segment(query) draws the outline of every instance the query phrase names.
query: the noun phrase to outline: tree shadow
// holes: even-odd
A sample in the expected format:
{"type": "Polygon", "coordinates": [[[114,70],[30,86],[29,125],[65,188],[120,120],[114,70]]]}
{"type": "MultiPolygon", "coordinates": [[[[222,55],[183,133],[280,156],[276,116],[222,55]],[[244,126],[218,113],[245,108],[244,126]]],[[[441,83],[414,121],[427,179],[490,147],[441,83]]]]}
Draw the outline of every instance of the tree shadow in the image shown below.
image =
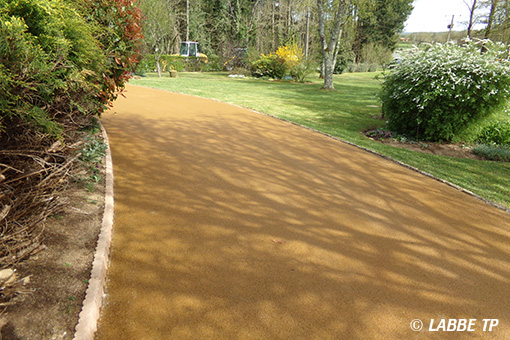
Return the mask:
{"type": "Polygon", "coordinates": [[[159,91],[130,88],[130,96],[116,105],[117,114],[107,114],[103,119],[112,145],[115,179],[115,226],[107,302],[100,326],[98,339],[370,339],[446,338],[444,333],[414,333],[408,324],[415,319],[466,318],[499,318],[500,326],[489,334],[481,332],[448,334],[448,338],[500,338],[509,331],[510,312],[506,303],[510,294],[509,215],[441,183],[359,149],[287,123],[216,102],[159,91]]]}

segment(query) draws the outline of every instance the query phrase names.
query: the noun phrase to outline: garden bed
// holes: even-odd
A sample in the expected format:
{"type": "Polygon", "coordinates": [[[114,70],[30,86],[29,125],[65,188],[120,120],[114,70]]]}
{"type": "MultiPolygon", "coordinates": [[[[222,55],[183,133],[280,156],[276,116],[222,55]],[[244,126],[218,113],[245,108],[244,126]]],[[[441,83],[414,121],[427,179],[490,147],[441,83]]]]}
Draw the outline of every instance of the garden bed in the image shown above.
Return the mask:
{"type": "Polygon", "coordinates": [[[15,267],[17,278],[29,277],[29,282],[23,288],[23,292],[19,294],[10,302],[14,303],[1,311],[0,326],[0,339],[5,340],[21,339],[56,340],[72,339],[87,287],[104,208],[104,179],[90,193],[80,183],[74,183],[60,196],[66,205],[62,211],[48,218],[40,247],[15,267]]]}

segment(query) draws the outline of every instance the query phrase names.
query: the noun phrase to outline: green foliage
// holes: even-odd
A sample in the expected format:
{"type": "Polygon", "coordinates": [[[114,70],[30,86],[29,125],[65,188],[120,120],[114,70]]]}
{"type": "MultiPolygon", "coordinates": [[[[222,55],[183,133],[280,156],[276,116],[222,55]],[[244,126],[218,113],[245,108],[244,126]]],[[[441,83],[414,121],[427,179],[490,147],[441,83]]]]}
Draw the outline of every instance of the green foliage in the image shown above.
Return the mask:
{"type": "Polygon", "coordinates": [[[102,160],[106,153],[107,145],[100,139],[96,135],[91,135],[88,140],[79,152],[81,153],[79,158],[83,163],[87,174],[87,178],[78,178],[77,181],[84,183],[85,188],[90,192],[94,191],[95,187],[103,177],[100,174],[99,166],[102,162],[102,160]]]}
{"type": "Polygon", "coordinates": [[[100,114],[115,97],[115,92],[127,79],[124,74],[129,63],[124,58],[132,58],[133,47],[127,42],[140,37],[126,35],[131,26],[128,20],[126,0],[114,0],[108,1],[110,7],[115,7],[115,14],[105,17],[103,12],[97,14],[92,0],[67,1],[63,0],[5,0],[0,3],[0,131],[5,130],[7,134],[23,133],[23,129],[35,129],[54,137],[62,135],[64,120],[72,124],[80,124],[85,118],[100,114]],[[122,2],[125,10],[119,12],[116,1],[122,2]],[[94,15],[101,16],[101,22],[93,20],[94,15]],[[115,27],[122,30],[122,36],[115,32],[115,27]],[[23,127],[20,129],[5,129],[10,126],[23,127]],[[112,24],[116,15],[118,26],[112,24]]]}
{"type": "Polygon", "coordinates": [[[105,152],[108,146],[102,141],[96,138],[91,138],[83,147],[80,152],[80,160],[86,163],[95,164],[101,162],[102,158],[105,156],[105,152]]]}
{"type": "Polygon", "coordinates": [[[42,0],[8,0],[0,3],[0,108],[2,113],[0,125],[20,123],[29,127],[34,127],[55,136],[60,134],[61,128],[56,120],[62,116],[89,111],[97,104],[97,86],[106,61],[92,33],[95,29],[83,20],[76,11],[60,0],[50,2],[42,0]]]}
{"type": "Polygon", "coordinates": [[[366,46],[374,45],[379,46],[386,50],[393,51],[396,46],[398,35],[403,30],[405,22],[413,9],[413,0],[380,0],[376,1],[370,0],[358,0],[357,3],[358,10],[357,15],[359,23],[357,24],[353,49],[356,54],[356,62],[372,63],[372,61],[363,60],[364,50],[366,46]]]}
{"type": "Polygon", "coordinates": [[[361,61],[366,64],[373,65],[383,65],[387,64],[391,61],[393,53],[391,49],[379,44],[369,43],[364,46],[362,50],[361,61]]]}
{"type": "Polygon", "coordinates": [[[473,150],[474,153],[488,160],[510,162],[510,148],[506,147],[490,145],[481,144],[476,146],[473,150]]]}
{"type": "Polygon", "coordinates": [[[482,130],[478,136],[477,141],[482,144],[491,145],[510,146],[510,121],[494,121],[482,128],[482,130]]]}
{"type": "Polygon", "coordinates": [[[355,58],[355,55],[353,51],[344,46],[341,46],[339,52],[337,56],[337,58],[334,71],[335,74],[341,74],[348,70],[350,65],[354,62],[355,58]]]}
{"type": "Polygon", "coordinates": [[[219,56],[215,54],[211,54],[207,55],[208,59],[208,63],[204,65],[202,70],[205,71],[220,71],[224,68],[223,67],[221,60],[219,56]]]}
{"type": "Polygon", "coordinates": [[[347,68],[347,72],[351,73],[360,72],[376,72],[378,68],[378,64],[356,63],[350,63],[347,68]]]}
{"type": "Polygon", "coordinates": [[[280,57],[275,54],[271,54],[267,55],[262,54],[259,59],[252,63],[253,73],[252,71],[253,76],[258,77],[267,77],[275,79],[282,79],[287,72],[287,66],[284,59],[280,57]]]}
{"type": "Polygon", "coordinates": [[[316,63],[310,60],[306,60],[301,63],[295,66],[290,70],[290,74],[296,81],[301,82],[305,82],[306,78],[312,74],[316,71],[317,67],[316,63]]]}
{"type": "Polygon", "coordinates": [[[83,16],[87,18],[90,23],[99,28],[96,35],[104,55],[107,59],[107,67],[106,72],[102,73],[100,85],[101,89],[98,97],[103,105],[102,110],[106,108],[112,101],[116,99],[118,92],[122,90],[130,77],[130,73],[134,71],[135,66],[138,61],[140,44],[143,37],[141,24],[142,14],[136,4],[136,0],[76,0],[83,16]]]}
{"type": "Polygon", "coordinates": [[[288,75],[289,75],[298,81],[303,82],[306,76],[313,72],[313,63],[304,60],[304,54],[302,49],[293,41],[286,45],[281,45],[276,52],[266,55],[262,54],[259,58],[252,63],[253,75],[257,77],[267,77],[277,79],[281,79],[288,75]]]}
{"type": "Polygon", "coordinates": [[[502,53],[507,47],[484,41],[486,51],[482,54],[479,44],[471,41],[462,46],[451,44],[443,44],[427,45],[423,48],[411,50],[384,78],[380,96],[383,107],[383,113],[387,119],[390,130],[416,139],[436,141],[450,141],[481,119],[489,116],[504,104],[510,92],[510,68],[508,60],[502,59],[502,53]]]}

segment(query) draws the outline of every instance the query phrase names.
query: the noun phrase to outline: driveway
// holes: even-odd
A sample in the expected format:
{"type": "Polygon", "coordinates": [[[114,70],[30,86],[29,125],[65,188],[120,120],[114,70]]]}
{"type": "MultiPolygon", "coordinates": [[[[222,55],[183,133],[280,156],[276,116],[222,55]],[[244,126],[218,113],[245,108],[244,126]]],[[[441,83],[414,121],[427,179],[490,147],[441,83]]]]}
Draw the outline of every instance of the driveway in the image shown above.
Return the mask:
{"type": "MultiPolygon", "coordinates": [[[[507,339],[510,333],[510,215],[449,186],[370,153],[298,126],[227,104],[158,90],[128,86],[126,96],[116,101],[114,108],[103,117],[112,148],[115,179],[115,217],[111,263],[108,275],[106,304],[99,323],[97,340],[188,339],[289,340],[374,339],[507,339]],[[454,322],[440,319],[475,319],[465,324],[475,331],[445,332],[454,322]]],[[[463,320],[454,323],[462,329],[463,320]]]]}

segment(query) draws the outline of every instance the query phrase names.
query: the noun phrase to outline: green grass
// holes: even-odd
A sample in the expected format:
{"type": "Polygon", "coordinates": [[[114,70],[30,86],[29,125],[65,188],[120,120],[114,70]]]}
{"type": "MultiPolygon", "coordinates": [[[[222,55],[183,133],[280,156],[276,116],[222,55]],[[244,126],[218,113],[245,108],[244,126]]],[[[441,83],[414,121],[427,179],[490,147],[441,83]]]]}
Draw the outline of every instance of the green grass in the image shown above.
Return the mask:
{"type": "Polygon", "coordinates": [[[304,84],[284,82],[276,82],[246,78],[230,78],[224,73],[180,73],[178,78],[169,78],[166,73],[161,79],[152,74],[145,78],[131,81],[131,84],[156,88],[209,98],[249,108],[306,126],[380,153],[460,186],[485,198],[510,207],[510,163],[472,160],[427,154],[394,147],[376,142],[363,135],[361,131],[384,126],[384,121],[380,119],[381,111],[377,95],[381,83],[375,79],[376,73],[355,73],[335,76],[335,91],[320,91],[321,81],[315,78],[310,78],[310,83],[304,84]]]}

